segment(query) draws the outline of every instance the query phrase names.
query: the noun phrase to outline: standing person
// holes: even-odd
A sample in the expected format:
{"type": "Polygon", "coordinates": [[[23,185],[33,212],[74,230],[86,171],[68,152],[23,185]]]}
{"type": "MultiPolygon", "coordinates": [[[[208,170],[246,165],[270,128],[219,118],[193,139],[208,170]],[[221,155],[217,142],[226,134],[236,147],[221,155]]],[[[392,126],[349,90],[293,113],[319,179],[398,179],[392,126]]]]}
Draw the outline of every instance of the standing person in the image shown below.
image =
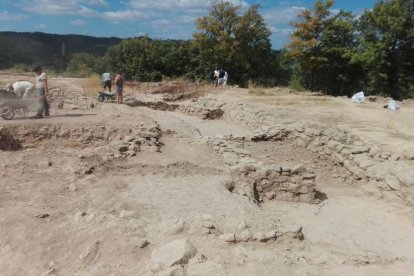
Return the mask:
{"type": "Polygon", "coordinates": [[[222,67],[219,71],[218,81],[218,85],[222,86],[223,88],[225,73],[226,73],[224,69],[222,67]]]}
{"type": "Polygon", "coordinates": [[[226,72],[225,70],[225,74],[223,78],[223,89],[225,90],[227,86],[228,76],[227,70],[226,72]]]}
{"type": "Polygon", "coordinates": [[[36,75],[35,80],[35,85],[36,97],[38,101],[39,105],[39,107],[36,116],[37,118],[41,118],[44,116],[50,116],[49,111],[49,105],[47,101],[48,91],[48,87],[47,76],[45,72],[43,72],[41,67],[37,67],[33,69],[33,71],[36,75]]]}
{"type": "Polygon", "coordinates": [[[218,86],[219,72],[218,68],[216,67],[214,71],[214,79],[215,77],[214,86],[216,87],[218,86]]]}
{"type": "Polygon", "coordinates": [[[123,90],[124,80],[123,76],[119,73],[117,73],[114,81],[116,86],[117,99],[117,103],[123,103],[123,90]]]}
{"type": "Polygon", "coordinates": [[[106,72],[102,74],[102,78],[101,80],[103,84],[104,91],[106,91],[107,86],[110,93],[111,91],[112,82],[111,79],[111,74],[108,72],[106,72]]]}
{"type": "Polygon", "coordinates": [[[215,75],[215,71],[214,70],[210,72],[209,77],[210,80],[213,88],[215,85],[216,79],[215,75]]]}

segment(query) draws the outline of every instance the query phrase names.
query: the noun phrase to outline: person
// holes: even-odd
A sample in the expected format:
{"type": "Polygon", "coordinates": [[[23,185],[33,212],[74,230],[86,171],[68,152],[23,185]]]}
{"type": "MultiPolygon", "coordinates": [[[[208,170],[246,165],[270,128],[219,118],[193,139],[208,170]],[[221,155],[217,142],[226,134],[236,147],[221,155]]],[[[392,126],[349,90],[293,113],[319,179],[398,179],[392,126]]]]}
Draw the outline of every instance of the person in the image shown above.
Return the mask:
{"type": "Polygon", "coordinates": [[[111,74],[108,72],[106,72],[102,74],[102,78],[101,80],[103,84],[103,85],[104,90],[105,92],[107,87],[110,93],[111,91],[112,82],[111,79],[111,74]]]}
{"type": "Polygon", "coordinates": [[[222,67],[219,71],[218,81],[218,85],[222,86],[223,88],[225,73],[226,73],[224,69],[222,67]]]}
{"type": "Polygon", "coordinates": [[[228,76],[227,70],[226,72],[225,70],[225,74],[223,78],[223,89],[225,90],[227,86],[228,76]]]}
{"type": "Polygon", "coordinates": [[[216,87],[218,86],[219,72],[218,68],[216,67],[214,71],[214,79],[215,77],[214,82],[214,86],[216,87]]]}
{"type": "Polygon", "coordinates": [[[120,73],[117,73],[114,82],[115,82],[117,97],[117,103],[123,103],[123,91],[124,79],[120,73]]]}
{"type": "Polygon", "coordinates": [[[35,82],[35,92],[39,105],[36,116],[37,118],[41,118],[44,116],[50,116],[49,111],[49,105],[47,101],[48,91],[48,87],[47,76],[45,72],[43,72],[41,67],[37,67],[33,69],[33,71],[36,75],[35,82]]]}
{"type": "Polygon", "coordinates": [[[35,87],[34,86],[31,82],[27,81],[19,81],[14,83],[12,84],[14,85],[8,84],[6,86],[6,90],[10,92],[12,92],[13,91],[16,95],[18,97],[24,99],[28,98],[32,93],[33,92],[35,87]]]}
{"type": "Polygon", "coordinates": [[[210,80],[212,84],[212,87],[216,86],[215,85],[216,79],[215,75],[215,71],[214,70],[210,72],[209,77],[210,80]]]}

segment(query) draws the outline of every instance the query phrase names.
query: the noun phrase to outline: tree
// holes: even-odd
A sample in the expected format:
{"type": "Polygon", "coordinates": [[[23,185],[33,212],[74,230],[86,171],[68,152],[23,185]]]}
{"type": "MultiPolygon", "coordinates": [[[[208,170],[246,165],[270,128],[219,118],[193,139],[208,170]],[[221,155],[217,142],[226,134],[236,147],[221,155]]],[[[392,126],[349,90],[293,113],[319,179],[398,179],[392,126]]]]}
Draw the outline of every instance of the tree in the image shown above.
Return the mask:
{"type": "Polygon", "coordinates": [[[342,11],[336,14],[332,14],[331,8],[334,4],[333,0],[326,1],[316,1],[312,10],[305,10],[298,16],[300,21],[293,23],[295,29],[291,37],[291,41],[289,45],[289,56],[298,62],[300,69],[299,77],[302,84],[307,88],[313,90],[320,90],[328,93],[332,95],[348,95],[361,86],[362,68],[358,60],[353,59],[354,55],[358,52],[358,41],[355,34],[355,21],[354,17],[350,12],[342,11]]]}
{"type": "Polygon", "coordinates": [[[367,83],[368,88],[371,93],[375,93],[392,96],[395,100],[414,96],[414,1],[410,0],[382,0],[375,5],[373,10],[366,10],[361,17],[359,25],[359,29],[362,39],[362,47],[364,51],[358,58],[366,65],[366,69],[369,81],[367,83]]]}
{"type": "Polygon", "coordinates": [[[250,6],[242,15],[241,11],[241,7],[233,4],[227,1],[218,1],[212,3],[210,14],[196,19],[197,31],[193,36],[193,47],[197,57],[197,66],[196,71],[201,76],[207,76],[210,71],[217,66],[223,67],[229,72],[231,80],[242,85],[246,85],[249,79],[260,82],[265,82],[266,80],[273,79],[277,70],[276,58],[271,49],[270,36],[270,31],[259,12],[259,5],[250,6]]]}

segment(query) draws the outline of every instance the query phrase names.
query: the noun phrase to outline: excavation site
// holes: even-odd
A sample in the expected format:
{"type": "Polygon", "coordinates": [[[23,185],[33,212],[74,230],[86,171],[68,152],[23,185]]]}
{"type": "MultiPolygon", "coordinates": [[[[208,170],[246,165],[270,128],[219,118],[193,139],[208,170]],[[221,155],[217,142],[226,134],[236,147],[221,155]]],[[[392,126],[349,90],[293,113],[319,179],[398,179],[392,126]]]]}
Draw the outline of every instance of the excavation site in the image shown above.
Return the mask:
{"type": "MultiPolygon", "coordinates": [[[[331,97],[284,88],[268,89],[265,94],[230,86],[225,90],[204,85],[173,82],[151,83],[126,83],[124,104],[118,104],[110,99],[101,102],[96,99],[96,91],[86,91],[81,79],[51,77],[50,116],[40,119],[17,114],[11,119],[0,119],[0,275],[194,275],[410,275],[414,269],[414,105],[412,101],[402,102],[400,111],[394,112],[382,108],[385,97],[355,105],[346,97],[331,97]]],[[[2,73],[2,81],[11,82],[24,76],[2,73]]],[[[29,115],[33,113],[33,107],[29,107],[29,115]]]]}

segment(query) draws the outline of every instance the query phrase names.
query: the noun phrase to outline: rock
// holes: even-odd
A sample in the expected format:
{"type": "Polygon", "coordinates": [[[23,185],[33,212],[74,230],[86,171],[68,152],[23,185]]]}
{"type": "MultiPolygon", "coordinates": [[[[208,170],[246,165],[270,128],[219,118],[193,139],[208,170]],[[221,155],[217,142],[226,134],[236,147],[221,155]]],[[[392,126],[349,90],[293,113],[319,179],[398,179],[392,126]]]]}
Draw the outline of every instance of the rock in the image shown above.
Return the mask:
{"type": "Polygon", "coordinates": [[[219,236],[219,239],[225,242],[232,243],[232,242],[236,242],[235,234],[233,233],[225,233],[227,234],[223,234],[219,236]]]}
{"type": "Polygon", "coordinates": [[[140,248],[144,248],[149,245],[149,243],[146,239],[138,238],[133,241],[133,242],[136,246],[140,248]]]}
{"type": "Polygon", "coordinates": [[[365,178],[366,176],[363,170],[356,165],[353,161],[349,160],[345,160],[344,165],[346,169],[352,173],[353,173],[355,179],[357,179],[357,180],[365,178]]]}
{"type": "Polygon", "coordinates": [[[404,155],[404,159],[410,160],[414,160],[414,150],[410,151],[405,151],[404,155]]]}
{"type": "Polygon", "coordinates": [[[87,213],[83,211],[84,212],[77,212],[74,217],[74,219],[76,222],[80,221],[81,218],[86,216],[87,214],[87,213]]]}
{"type": "Polygon", "coordinates": [[[247,221],[242,220],[238,226],[239,231],[240,230],[243,230],[249,227],[247,223],[245,222],[247,221]]]}
{"type": "Polygon", "coordinates": [[[266,240],[276,240],[277,238],[277,230],[272,230],[266,233],[265,234],[266,240]]]}
{"type": "Polygon", "coordinates": [[[122,210],[120,213],[119,217],[122,218],[130,219],[131,218],[135,217],[135,212],[133,211],[122,210]]]}
{"type": "Polygon", "coordinates": [[[355,146],[350,149],[350,150],[352,154],[358,154],[365,153],[370,151],[370,147],[366,146],[355,146]]]}
{"type": "Polygon", "coordinates": [[[271,200],[275,198],[276,194],[273,192],[267,192],[266,194],[265,192],[265,197],[269,200],[271,200]]]}
{"type": "Polygon", "coordinates": [[[284,228],[280,230],[280,233],[282,233],[282,236],[294,239],[303,240],[304,238],[304,236],[302,230],[302,226],[294,225],[288,225],[290,226],[285,226],[284,228]]]}
{"type": "Polygon", "coordinates": [[[251,240],[252,240],[253,236],[251,232],[248,230],[244,230],[242,233],[238,234],[236,234],[236,241],[241,242],[247,242],[251,240]]]}
{"type": "Polygon", "coordinates": [[[304,165],[300,164],[295,165],[292,169],[292,173],[297,174],[301,174],[306,172],[307,171],[304,165]]]}
{"type": "Polygon", "coordinates": [[[125,136],[123,140],[126,144],[127,143],[131,142],[135,140],[135,137],[131,136],[127,135],[129,136],[125,136]]]}
{"type": "Polygon", "coordinates": [[[54,268],[52,268],[42,274],[40,275],[43,276],[52,276],[56,275],[56,269],[54,268]]]}
{"type": "Polygon", "coordinates": [[[136,156],[136,151],[132,150],[130,150],[125,153],[127,157],[132,157],[136,156]]]}
{"type": "Polygon", "coordinates": [[[196,248],[192,245],[190,241],[186,239],[179,239],[163,245],[152,252],[151,257],[152,263],[159,264],[164,267],[170,267],[179,264],[187,264],[188,260],[195,256],[197,252],[196,248]]]}
{"type": "Polygon", "coordinates": [[[390,161],[396,161],[400,159],[400,156],[397,154],[393,154],[392,156],[387,159],[390,161]]]}
{"type": "Polygon", "coordinates": [[[399,191],[401,190],[401,184],[399,180],[396,176],[388,174],[385,178],[385,182],[392,190],[399,191]]]}
{"type": "Polygon", "coordinates": [[[253,235],[253,240],[261,242],[266,242],[266,236],[262,233],[264,232],[258,232],[253,235]]]}
{"type": "Polygon", "coordinates": [[[392,156],[392,154],[388,152],[384,152],[380,153],[379,157],[385,160],[386,160],[392,156]]]}
{"type": "Polygon", "coordinates": [[[179,219],[172,219],[161,223],[159,227],[161,232],[164,234],[175,235],[183,232],[185,226],[185,222],[183,220],[179,219]]]}
{"type": "Polygon", "coordinates": [[[38,164],[39,167],[50,167],[52,166],[52,162],[50,161],[40,161],[38,164]]]}
{"type": "Polygon", "coordinates": [[[128,145],[124,144],[121,144],[116,147],[118,151],[122,153],[123,152],[127,152],[129,149],[128,145]]]}
{"type": "Polygon", "coordinates": [[[75,183],[71,183],[69,186],[69,190],[73,192],[78,191],[78,188],[75,183]]]}
{"type": "Polygon", "coordinates": [[[91,245],[89,247],[85,248],[84,252],[80,255],[79,259],[85,262],[89,262],[93,260],[97,254],[99,247],[100,242],[98,241],[96,242],[95,242],[91,245]]]}
{"type": "Polygon", "coordinates": [[[41,214],[36,216],[38,218],[43,218],[41,219],[46,218],[50,217],[50,215],[46,213],[45,214],[41,214]]]}
{"type": "Polygon", "coordinates": [[[215,229],[215,227],[213,223],[209,221],[204,221],[201,226],[204,228],[211,229],[215,229]]]}

